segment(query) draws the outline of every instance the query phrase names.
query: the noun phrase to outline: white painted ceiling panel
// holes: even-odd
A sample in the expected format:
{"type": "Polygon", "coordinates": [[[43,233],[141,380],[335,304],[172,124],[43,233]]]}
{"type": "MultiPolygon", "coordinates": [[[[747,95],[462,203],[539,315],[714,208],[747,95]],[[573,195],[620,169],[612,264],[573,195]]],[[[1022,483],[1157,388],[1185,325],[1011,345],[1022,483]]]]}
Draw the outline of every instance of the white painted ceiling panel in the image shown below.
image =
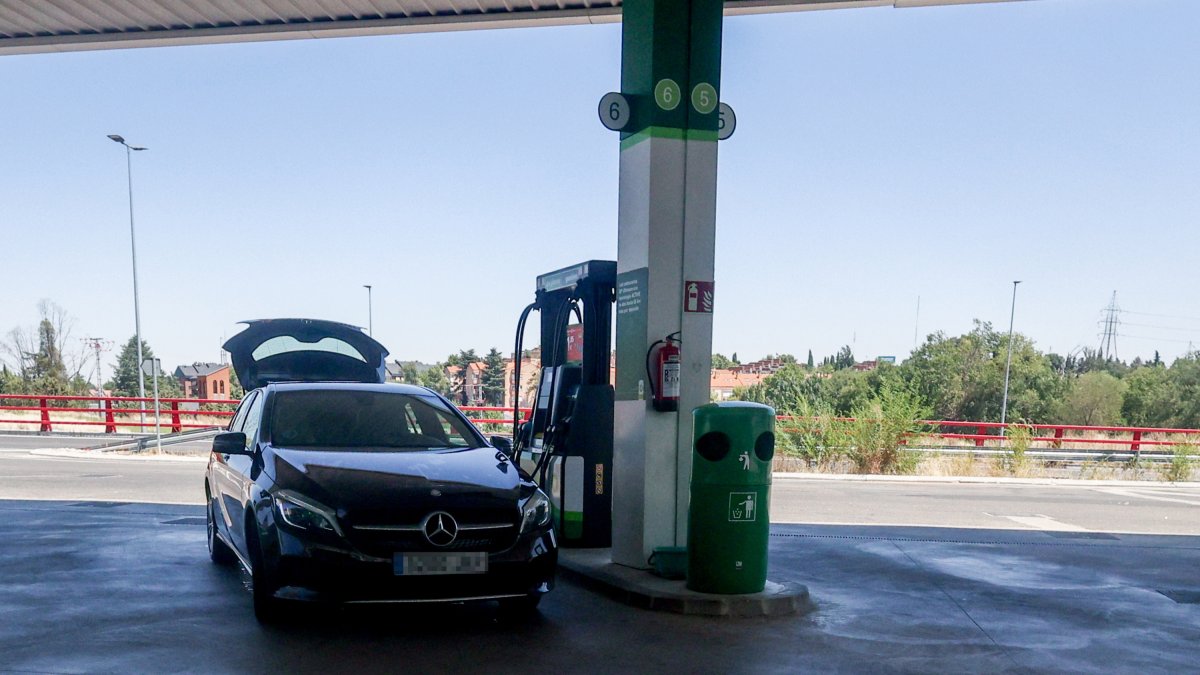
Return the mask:
{"type": "MultiPolygon", "coordinates": [[[[619,22],[621,0],[0,0],[0,54],[30,53],[263,40],[332,37],[490,28],[619,22]]],[[[727,15],[877,6],[919,6],[1000,2],[1008,0],[725,0],[727,15]]]]}

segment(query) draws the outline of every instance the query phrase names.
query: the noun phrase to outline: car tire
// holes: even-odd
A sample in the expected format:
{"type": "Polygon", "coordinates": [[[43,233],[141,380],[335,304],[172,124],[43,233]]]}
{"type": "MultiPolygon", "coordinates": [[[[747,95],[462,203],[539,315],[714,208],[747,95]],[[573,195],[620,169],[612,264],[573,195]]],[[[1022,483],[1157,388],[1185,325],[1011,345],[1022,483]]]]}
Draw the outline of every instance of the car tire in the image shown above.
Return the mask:
{"type": "Polygon", "coordinates": [[[253,607],[256,620],[262,624],[269,624],[277,622],[281,616],[280,605],[281,601],[274,596],[279,587],[277,581],[267,568],[264,558],[261,541],[256,528],[247,528],[247,543],[252,552],[252,563],[251,575],[253,607]]]}
{"type": "Polygon", "coordinates": [[[499,600],[499,604],[501,613],[509,617],[518,618],[524,618],[529,617],[537,613],[538,606],[543,595],[539,593],[515,598],[506,598],[499,600]]]}
{"type": "Polygon", "coordinates": [[[209,499],[207,510],[207,543],[211,561],[215,564],[225,566],[233,564],[236,560],[234,553],[216,533],[216,523],[214,509],[211,499],[209,499]]]}

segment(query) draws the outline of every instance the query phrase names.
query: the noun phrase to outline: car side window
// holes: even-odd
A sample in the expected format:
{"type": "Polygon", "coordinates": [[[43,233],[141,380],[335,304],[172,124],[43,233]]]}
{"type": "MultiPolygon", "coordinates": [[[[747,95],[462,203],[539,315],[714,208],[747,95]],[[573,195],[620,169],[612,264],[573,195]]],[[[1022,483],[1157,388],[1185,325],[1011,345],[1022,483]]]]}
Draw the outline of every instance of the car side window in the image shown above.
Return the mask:
{"type": "Polygon", "coordinates": [[[226,431],[236,432],[241,430],[248,412],[252,406],[258,393],[257,391],[253,391],[244,399],[237,409],[236,413],[226,431]]]}
{"type": "Polygon", "coordinates": [[[422,435],[440,440],[450,446],[458,446],[467,447],[473,444],[473,440],[466,437],[460,432],[461,424],[451,420],[450,413],[428,403],[414,408],[410,403],[409,408],[413,413],[422,435]]]}
{"type": "Polygon", "coordinates": [[[246,436],[246,448],[252,449],[256,441],[261,421],[264,396],[260,395],[253,401],[244,421],[244,425],[242,430],[246,436]]]}

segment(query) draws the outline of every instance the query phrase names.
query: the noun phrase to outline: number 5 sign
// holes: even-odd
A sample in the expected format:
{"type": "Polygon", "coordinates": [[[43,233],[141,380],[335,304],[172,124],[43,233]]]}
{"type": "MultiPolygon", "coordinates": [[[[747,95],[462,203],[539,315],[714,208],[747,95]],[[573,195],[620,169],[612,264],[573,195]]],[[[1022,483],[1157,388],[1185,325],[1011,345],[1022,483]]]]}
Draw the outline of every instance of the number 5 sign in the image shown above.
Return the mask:
{"type": "Polygon", "coordinates": [[[718,106],[718,125],[717,134],[718,140],[725,140],[732,136],[736,127],[736,116],[733,110],[728,104],[721,102],[718,106]]]}

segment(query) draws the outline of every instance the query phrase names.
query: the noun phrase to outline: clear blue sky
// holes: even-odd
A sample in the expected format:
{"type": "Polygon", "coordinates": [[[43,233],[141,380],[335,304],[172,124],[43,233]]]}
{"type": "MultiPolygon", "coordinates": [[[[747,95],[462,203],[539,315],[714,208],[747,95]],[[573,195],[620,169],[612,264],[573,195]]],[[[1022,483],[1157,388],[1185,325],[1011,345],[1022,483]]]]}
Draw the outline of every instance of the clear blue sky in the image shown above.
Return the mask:
{"type": "MultiPolygon", "coordinates": [[[[114,132],[151,149],[135,156],[134,175],[144,336],[168,365],[217,358],[219,341],[242,319],[291,315],[367,323],[365,283],[375,285],[375,334],[398,358],[439,359],[462,347],[511,349],[513,323],[532,295],[534,275],[583,259],[615,257],[618,143],[596,120],[596,100],[619,87],[619,25],[610,25],[0,57],[0,270],[0,330],[35,324],[37,300],[50,297],[76,317],[74,336],[97,335],[123,342],[133,331],[124,151],[104,137],[114,132]]],[[[859,358],[910,352],[919,294],[921,331],[964,332],[976,317],[1006,329],[1012,279],[1022,279],[1016,325],[1046,350],[1097,344],[1102,309],[1115,289],[1125,310],[1200,318],[1200,4],[1192,0],[1040,0],[1033,2],[918,9],[858,9],[734,18],[726,21],[722,98],[738,111],[738,132],[720,147],[714,348],[749,359],[771,352],[829,354],[849,342],[859,358]]],[[[1200,319],[1124,315],[1123,334],[1119,355],[1179,354],[1200,337],[1200,319]]]]}

